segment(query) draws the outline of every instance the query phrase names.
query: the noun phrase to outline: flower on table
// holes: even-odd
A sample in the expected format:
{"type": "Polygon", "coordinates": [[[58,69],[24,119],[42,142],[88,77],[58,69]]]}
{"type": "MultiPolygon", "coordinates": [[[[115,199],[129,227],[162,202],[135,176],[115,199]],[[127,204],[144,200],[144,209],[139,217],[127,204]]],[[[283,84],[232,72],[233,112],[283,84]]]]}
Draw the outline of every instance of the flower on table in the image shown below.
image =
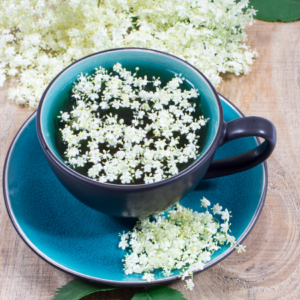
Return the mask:
{"type": "Polygon", "coordinates": [[[192,291],[195,285],[196,284],[194,284],[192,279],[188,279],[186,282],[186,287],[191,291],[192,291]]]}
{"type": "Polygon", "coordinates": [[[236,249],[238,253],[246,252],[245,247],[246,249],[246,246],[240,245],[239,245],[236,247],[234,248],[236,249]]]}
{"type": "MultiPolygon", "coordinates": [[[[257,53],[244,44],[246,37],[245,27],[252,24],[255,9],[248,8],[248,1],[220,1],[203,0],[200,4],[196,1],[190,1],[188,7],[183,7],[182,2],[178,1],[168,2],[160,0],[142,4],[138,1],[102,1],[99,7],[96,1],[63,1],[51,0],[27,1],[11,0],[0,2],[0,42],[1,46],[0,81],[0,87],[11,76],[20,76],[18,85],[9,92],[10,98],[23,105],[27,104],[33,107],[37,106],[41,95],[49,83],[60,71],[71,63],[85,56],[95,52],[114,48],[118,48],[122,45],[129,47],[151,48],[172,54],[188,62],[203,72],[216,87],[222,80],[219,73],[231,72],[237,74],[248,73],[257,53]],[[63,25],[61,19],[69,19],[63,25]],[[27,18],[22,18],[25,10],[27,18]]],[[[125,71],[121,64],[117,64],[113,70],[130,85],[133,81],[133,77],[125,71]]],[[[97,83],[110,80],[109,74],[98,74],[97,83]]],[[[170,89],[182,83],[179,78],[170,83],[170,89]]],[[[153,84],[155,88],[161,84],[160,78],[155,78],[153,84]]],[[[188,95],[194,95],[192,90],[188,95]]]]}

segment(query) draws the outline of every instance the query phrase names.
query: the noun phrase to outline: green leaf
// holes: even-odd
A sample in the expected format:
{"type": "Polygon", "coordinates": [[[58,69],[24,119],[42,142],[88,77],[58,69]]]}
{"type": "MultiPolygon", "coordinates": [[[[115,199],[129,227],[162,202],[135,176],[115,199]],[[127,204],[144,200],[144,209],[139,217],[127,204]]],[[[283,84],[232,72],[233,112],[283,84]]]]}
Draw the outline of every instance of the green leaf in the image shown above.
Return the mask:
{"type": "Polygon", "coordinates": [[[143,291],[137,292],[132,299],[133,300],[186,300],[186,299],[182,294],[181,292],[166,286],[155,286],[143,291]]]}
{"type": "Polygon", "coordinates": [[[300,19],[300,0],[249,0],[249,7],[253,6],[253,8],[258,11],[254,18],[268,21],[280,21],[287,22],[294,21],[300,19]]]}
{"type": "Polygon", "coordinates": [[[85,296],[95,292],[112,290],[116,289],[115,287],[107,286],[101,284],[93,283],[75,278],[57,290],[56,294],[53,299],[54,300],[77,300],[85,296]]]}

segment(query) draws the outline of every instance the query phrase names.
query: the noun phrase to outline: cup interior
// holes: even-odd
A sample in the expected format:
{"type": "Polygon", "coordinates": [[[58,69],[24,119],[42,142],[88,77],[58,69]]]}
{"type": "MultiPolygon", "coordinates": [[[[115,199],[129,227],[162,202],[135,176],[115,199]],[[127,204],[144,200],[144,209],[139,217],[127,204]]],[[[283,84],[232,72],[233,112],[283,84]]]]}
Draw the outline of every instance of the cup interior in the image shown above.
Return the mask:
{"type": "Polygon", "coordinates": [[[78,61],[68,67],[53,80],[49,86],[41,101],[40,124],[42,134],[49,150],[62,162],[64,161],[58,138],[60,123],[59,115],[61,111],[65,111],[70,108],[73,83],[77,80],[77,76],[81,74],[90,74],[94,72],[96,68],[102,67],[110,72],[116,63],[120,63],[128,70],[135,72],[135,68],[139,66],[138,77],[147,75],[149,81],[153,76],[160,77],[163,86],[176,75],[181,74],[186,79],[184,89],[189,89],[193,88],[197,89],[200,95],[196,103],[196,110],[202,113],[204,117],[210,119],[204,128],[200,138],[201,143],[199,157],[201,157],[208,149],[212,143],[217,133],[220,120],[220,110],[214,90],[203,75],[194,68],[180,59],[162,52],[152,50],[138,49],[116,49],[94,54],[78,61]]]}

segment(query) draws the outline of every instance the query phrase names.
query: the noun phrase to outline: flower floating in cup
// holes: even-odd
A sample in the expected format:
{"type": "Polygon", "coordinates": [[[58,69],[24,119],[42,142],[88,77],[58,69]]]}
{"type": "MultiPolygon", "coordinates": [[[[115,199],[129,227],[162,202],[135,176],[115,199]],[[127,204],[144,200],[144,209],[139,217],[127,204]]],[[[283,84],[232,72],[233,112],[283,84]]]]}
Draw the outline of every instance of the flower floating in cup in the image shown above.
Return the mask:
{"type": "Polygon", "coordinates": [[[144,218],[140,218],[132,232],[123,233],[118,247],[131,251],[125,255],[124,264],[124,270],[126,275],[134,273],[143,274],[143,279],[149,282],[155,280],[154,270],[162,268],[164,276],[169,277],[174,270],[183,270],[180,276],[183,280],[191,276],[186,282],[186,287],[192,290],[194,286],[193,279],[193,274],[195,271],[202,270],[205,264],[210,261],[213,253],[225,244],[235,245],[238,253],[245,251],[245,246],[240,245],[236,242],[235,237],[229,234],[229,223],[230,215],[227,209],[222,210],[222,206],[215,204],[212,208],[213,215],[219,215],[218,219],[213,216],[207,209],[212,203],[204,197],[201,201],[201,205],[206,208],[206,212],[197,212],[177,204],[172,209],[144,218]]]}
{"type": "Polygon", "coordinates": [[[186,79],[178,74],[163,86],[159,78],[138,77],[139,67],[133,74],[118,63],[113,66],[113,71],[110,73],[102,67],[97,68],[93,75],[80,75],[74,85],[72,97],[75,102],[72,110],[68,112],[61,112],[61,118],[65,125],[61,130],[62,139],[66,146],[65,155],[67,159],[65,163],[77,170],[85,170],[87,176],[102,183],[133,184],[150,183],[157,182],[177,174],[183,169],[195,161],[199,155],[200,128],[205,126],[208,120],[196,113],[196,99],[199,103],[199,94],[196,89],[182,90],[180,87],[186,79]]]}

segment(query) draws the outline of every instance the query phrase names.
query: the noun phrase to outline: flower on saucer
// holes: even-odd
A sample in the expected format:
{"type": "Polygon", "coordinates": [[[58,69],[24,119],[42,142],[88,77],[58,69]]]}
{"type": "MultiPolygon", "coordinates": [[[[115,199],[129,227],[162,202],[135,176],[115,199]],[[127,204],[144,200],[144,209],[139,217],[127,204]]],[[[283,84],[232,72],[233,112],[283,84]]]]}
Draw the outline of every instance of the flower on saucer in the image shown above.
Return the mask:
{"type": "MultiPolygon", "coordinates": [[[[186,281],[186,287],[191,290],[194,288],[193,277],[193,272],[203,270],[206,263],[210,261],[213,253],[226,243],[233,247],[236,243],[235,238],[227,234],[229,227],[229,216],[223,224],[220,224],[221,220],[214,219],[208,211],[208,206],[212,205],[208,199],[204,198],[199,200],[206,205],[206,212],[197,212],[177,204],[170,209],[162,212],[153,214],[152,216],[140,218],[132,232],[121,235],[121,240],[119,247],[123,249],[126,242],[128,246],[125,248],[130,251],[126,253],[124,261],[124,270],[125,274],[133,274],[131,273],[143,274],[143,279],[149,282],[155,280],[154,273],[155,269],[162,269],[165,277],[171,276],[173,270],[181,270],[181,278],[186,281]]],[[[239,245],[236,249],[240,252],[245,251],[245,246],[239,245]]],[[[223,213],[220,206],[216,204],[219,214],[223,213]]]]}

